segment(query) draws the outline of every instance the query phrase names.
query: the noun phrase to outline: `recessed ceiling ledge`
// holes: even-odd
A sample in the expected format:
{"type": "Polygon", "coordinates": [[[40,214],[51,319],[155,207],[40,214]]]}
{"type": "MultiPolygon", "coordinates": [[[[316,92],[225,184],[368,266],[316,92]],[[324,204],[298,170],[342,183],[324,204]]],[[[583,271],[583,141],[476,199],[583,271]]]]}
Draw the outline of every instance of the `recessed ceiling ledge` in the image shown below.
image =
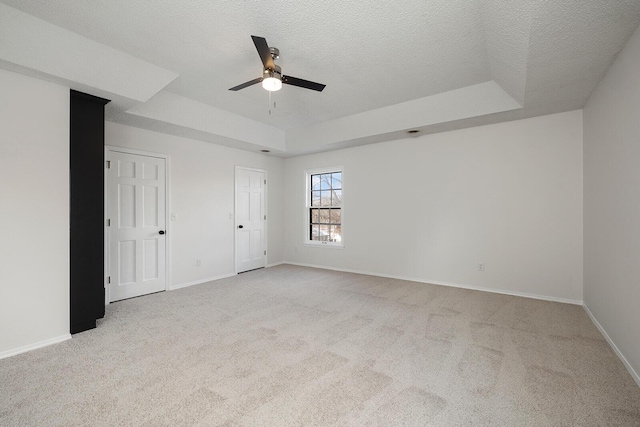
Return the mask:
{"type": "Polygon", "coordinates": [[[298,152],[352,140],[360,140],[388,134],[390,138],[397,138],[399,132],[404,132],[408,129],[421,128],[433,125],[522,108],[522,106],[510,96],[493,80],[482,83],[430,96],[325,122],[292,130],[287,133],[287,146],[290,151],[298,152]]]}
{"type": "Polygon", "coordinates": [[[177,73],[162,68],[52,24],[4,4],[0,3],[0,60],[47,75],[49,80],[63,84],[68,81],[84,86],[97,89],[102,93],[112,94],[141,102],[146,101],[178,77],[177,73]]]}
{"type": "Polygon", "coordinates": [[[203,133],[214,135],[230,140],[235,140],[258,147],[282,151],[286,150],[285,137],[285,131],[276,128],[211,106],[167,91],[161,91],[147,102],[138,105],[128,110],[126,114],[147,118],[203,133]]]}

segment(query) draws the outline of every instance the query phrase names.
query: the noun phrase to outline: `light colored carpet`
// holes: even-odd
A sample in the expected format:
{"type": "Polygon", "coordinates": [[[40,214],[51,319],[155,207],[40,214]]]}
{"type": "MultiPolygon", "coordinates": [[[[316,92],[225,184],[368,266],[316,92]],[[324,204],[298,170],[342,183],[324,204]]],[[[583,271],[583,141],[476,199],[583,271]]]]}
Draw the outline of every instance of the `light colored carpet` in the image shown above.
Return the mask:
{"type": "Polygon", "coordinates": [[[290,266],[278,266],[176,291],[161,293],[111,304],[97,329],[74,336],[73,340],[0,361],[0,426],[303,426],[326,425],[353,426],[539,426],[640,425],[640,390],[581,307],[509,296],[360,275],[290,266]]]}

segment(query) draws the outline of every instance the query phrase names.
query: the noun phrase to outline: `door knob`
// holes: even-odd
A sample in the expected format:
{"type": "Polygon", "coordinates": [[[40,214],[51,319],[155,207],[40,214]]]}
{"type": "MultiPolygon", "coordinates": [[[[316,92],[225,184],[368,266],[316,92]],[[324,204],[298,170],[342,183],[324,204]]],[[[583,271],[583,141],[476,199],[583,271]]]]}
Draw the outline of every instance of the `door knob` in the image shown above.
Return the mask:
{"type": "Polygon", "coordinates": [[[164,235],[165,233],[165,231],[164,230],[160,230],[159,233],[160,235],[164,235]]]}
{"type": "Polygon", "coordinates": [[[238,228],[242,229],[243,227],[243,225],[238,225],[238,228]]]}

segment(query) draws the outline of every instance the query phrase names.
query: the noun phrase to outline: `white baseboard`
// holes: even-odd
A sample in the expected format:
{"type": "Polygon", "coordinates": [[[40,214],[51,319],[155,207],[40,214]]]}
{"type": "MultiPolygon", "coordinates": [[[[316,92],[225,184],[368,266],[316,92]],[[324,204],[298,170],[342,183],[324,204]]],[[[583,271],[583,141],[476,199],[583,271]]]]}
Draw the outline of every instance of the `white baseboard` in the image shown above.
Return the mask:
{"type": "Polygon", "coordinates": [[[236,275],[235,273],[230,273],[232,274],[227,274],[198,280],[190,282],[184,283],[169,287],[168,291],[169,290],[175,290],[192,286],[196,285],[226,278],[232,277],[236,275]]]}
{"type": "Polygon", "coordinates": [[[0,352],[0,359],[3,359],[33,350],[55,344],[71,339],[71,334],[66,334],[61,336],[60,336],[38,342],[24,346],[0,352]]]}
{"type": "Polygon", "coordinates": [[[634,369],[610,337],[606,331],[598,321],[585,303],[583,307],[594,324],[602,334],[611,347],[622,362],[628,371],[631,375],[638,386],[640,387],[640,376],[634,369]]]}
{"type": "Polygon", "coordinates": [[[564,303],[576,305],[583,305],[583,301],[540,295],[490,288],[452,283],[427,280],[420,278],[409,277],[376,273],[357,270],[337,268],[311,264],[306,264],[291,262],[283,262],[286,264],[337,271],[374,276],[423,283],[459,288],[473,290],[488,292],[507,295],[523,297],[541,300],[564,303]]]}
{"type": "Polygon", "coordinates": [[[286,263],[283,262],[279,262],[275,263],[266,265],[266,268],[269,268],[284,264],[286,263]]]}

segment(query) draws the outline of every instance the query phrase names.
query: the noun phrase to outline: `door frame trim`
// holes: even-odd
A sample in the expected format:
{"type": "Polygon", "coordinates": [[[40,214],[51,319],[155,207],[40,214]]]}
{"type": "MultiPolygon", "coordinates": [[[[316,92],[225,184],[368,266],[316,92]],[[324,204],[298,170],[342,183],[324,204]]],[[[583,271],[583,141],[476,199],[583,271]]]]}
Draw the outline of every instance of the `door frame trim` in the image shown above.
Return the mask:
{"type": "MultiPolygon", "coordinates": [[[[171,164],[169,155],[165,154],[109,145],[105,145],[105,164],[102,166],[106,169],[106,161],[109,160],[109,153],[114,152],[151,157],[160,158],[165,160],[165,222],[166,226],[165,243],[165,291],[171,289],[171,241],[170,206],[171,189],[170,184],[171,181],[170,176],[171,164]]],[[[105,245],[104,276],[105,298],[105,305],[110,305],[110,287],[108,281],[110,264],[109,255],[109,236],[107,224],[108,216],[108,187],[107,183],[108,179],[107,173],[104,173],[104,239],[105,245]]]]}
{"type": "MultiPolygon", "coordinates": [[[[237,276],[238,272],[237,245],[237,214],[238,210],[237,203],[237,174],[238,170],[244,170],[264,173],[265,179],[269,183],[268,174],[268,170],[256,168],[235,165],[234,170],[234,205],[233,224],[234,230],[233,234],[234,268],[234,272],[237,276]]],[[[264,249],[267,253],[264,259],[264,267],[268,266],[268,260],[269,252],[267,251],[268,241],[268,227],[267,227],[269,219],[268,210],[268,184],[264,186],[264,210],[267,217],[265,221],[264,234],[264,249]]]]}

